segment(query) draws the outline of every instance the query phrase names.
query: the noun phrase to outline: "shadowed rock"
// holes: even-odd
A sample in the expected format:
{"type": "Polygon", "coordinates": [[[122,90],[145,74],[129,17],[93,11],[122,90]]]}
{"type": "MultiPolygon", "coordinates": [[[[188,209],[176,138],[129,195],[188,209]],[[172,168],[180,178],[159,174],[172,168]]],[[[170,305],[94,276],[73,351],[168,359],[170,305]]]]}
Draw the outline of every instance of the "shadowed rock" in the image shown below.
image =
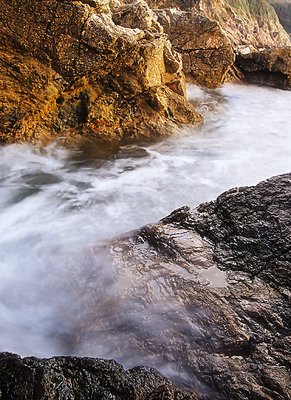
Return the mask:
{"type": "Polygon", "coordinates": [[[284,89],[291,89],[291,47],[287,48],[261,51],[237,56],[236,65],[243,74],[243,79],[248,82],[267,85],[284,89]]]}

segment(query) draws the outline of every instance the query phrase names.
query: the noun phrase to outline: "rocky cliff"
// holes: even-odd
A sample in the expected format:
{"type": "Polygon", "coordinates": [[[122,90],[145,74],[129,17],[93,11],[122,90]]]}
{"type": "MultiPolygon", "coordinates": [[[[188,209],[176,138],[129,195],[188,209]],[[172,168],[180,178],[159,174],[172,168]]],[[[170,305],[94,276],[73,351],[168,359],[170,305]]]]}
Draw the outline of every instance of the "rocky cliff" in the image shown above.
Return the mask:
{"type": "Polygon", "coordinates": [[[197,84],[209,87],[217,87],[223,82],[234,62],[234,49],[237,53],[264,48],[282,47],[290,45],[290,40],[286,32],[281,25],[275,12],[271,5],[266,0],[217,0],[213,1],[203,0],[176,1],[149,0],[149,4],[153,7],[163,28],[169,35],[174,47],[182,56],[184,72],[189,75],[191,81],[197,84]]]}
{"type": "Polygon", "coordinates": [[[281,23],[287,32],[291,35],[291,1],[289,0],[269,0],[270,3],[274,8],[279,18],[281,23]]]}
{"type": "Polygon", "coordinates": [[[70,142],[74,141],[95,140],[111,141],[130,140],[143,136],[158,136],[177,124],[196,123],[202,120],[186,100],[184,79],[180,57],[172,48],[168,39],[157,22],[156,17],[144,1],[140,1],[124,6],[117,2],[110,3],[106,0],[87,1],[53,0],[46,1],[28,0],[2,0],[0,18],[0,48],[1,52],[0,65],[0,140],[7,142],[26,140],[43,143],[56,139],[70,142]],[[117,13],[130,6],[130,16],[126,19],[117,18],[117,13]]]}
{"type": "MultiPolygon", "coordinates": [[[[291,226],[290,221],[291,201],[291,173],[267,180],[254,187],[235,188],[219,196],[217,200],[200,206],[194,210],[184,207],[175,211],[159,223],[146,226],[117,239],[110,244],[92,249],[87,257],[88,262],[107,259],[117,266],[129,288],[127,293],[130,303],[124,303],[123,291],[119,292],[115,308],[111,303],[112,315],[110,321],[99,318],[94,321],[94,313],[85,311],[99,306],[98,298],[87,300],[79,326],[71,337],[77,347],[79,339],[91,341],[94,336],[97,342],[101,334],[110,340],[112,330],[119,329],[122,333],[119,343],[114,345],[116,355],[125,351],[130,359],[139,354],[149,361],[159,356],[161,365],[167,365],[166,372],[170,374],[169,366],[174,364],[179,374],[172,377],[188,387],[188,393],[179,389],[152,369],[141,367],[126,371],[113,361],[59,357],[48,360],[32,358],[21,359],[15,356],[2,354],[0,360],[0,398],[4,400],[77,399],[160,400],[189,399],[220,400],[290,400],[291,280],[291,226]],[[135,307],[137,318],[132,320],[130,305],[135,307]]],[[[99,278],[97,270],[89,284],[99,278]]]]}

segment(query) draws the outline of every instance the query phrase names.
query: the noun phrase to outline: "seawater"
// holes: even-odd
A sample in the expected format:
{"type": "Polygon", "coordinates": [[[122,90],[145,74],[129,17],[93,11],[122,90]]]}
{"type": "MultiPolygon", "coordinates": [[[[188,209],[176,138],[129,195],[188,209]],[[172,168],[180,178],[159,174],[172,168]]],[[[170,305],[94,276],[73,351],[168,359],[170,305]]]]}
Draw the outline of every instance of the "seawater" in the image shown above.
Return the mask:
{"type": "MultiPolygon", "coordinates": [[[[291,92],[253,86],[228,85],[216,90],[202,90],[193,86],[188,87],[189,98],[206,118],[204,124],[187,129],[155,144],[122,146],[112,155],[99,154],[98,150],[65,149],[54,144],[47,147],[35,147],[27,144],[2,146],[0,152],[0,350],[44,357],[62,354],[72,354],[110,358],[114,357],[126,365],[145,364],[158,367],[171,376],[175,373],[164,364],[163,356],[149,357],[141,351],[137,354],[116,351],[124,335],[111,319],[119,313],[118,295],[121,290],[126,293],[127,284],[109,264],[93,259],[90,268],[80,262],[77,269],[74,261],[88,249],[121,233],[158,220],[182,205],[196,206],[202,202],[209,201],[231,187],[243,185],[253,185],[271,176],[291,171],[291,92]],[[91,338],[90,342],[82,343],[82,336],[74,343],[76,320],[91,314],[111,327],[110,341],[101,334],[91,338]],[[90,309],[90,299],[98,293],[99,302],[95,309],[90,309]]],[[[136,303],[123,297],[123,308],[135,325],[139,324],[141,311],[136,303]]],[[[163,319],[163,329],[159,329],[160,320],[156,309],[154,332],[166,331],[167,320],[163,319]]],[[[150,335],[154,327],[143,324],[142,329],[150,335]]],[[[159,334],[159,340],[165,343],[166,339],[159,334]]],[[[130,327],[125,334],[130,337],[130,327]]]]}

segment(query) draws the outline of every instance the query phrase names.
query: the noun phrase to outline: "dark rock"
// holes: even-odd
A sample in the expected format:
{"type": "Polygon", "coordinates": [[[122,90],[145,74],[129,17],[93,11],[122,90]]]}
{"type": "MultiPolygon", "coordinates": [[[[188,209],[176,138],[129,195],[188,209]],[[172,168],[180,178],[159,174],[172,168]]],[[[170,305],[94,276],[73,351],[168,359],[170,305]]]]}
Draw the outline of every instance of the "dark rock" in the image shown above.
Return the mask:
{"type": "Polygon", "coordinates": [[[286,48],[276,49],[270,50],[266,50],[258,52],[253,52],[243,55],[242,54],[237,56],[235,66],[242,72],[244,80],[251,83],[262,84],[285,89],[291,89],[291,47],[286,48]]]}
{"type": "Polygon", "coordinates": [[[4,400],[12,400],[51,399],[66,400],[73,399],[86,400],[90,399],[95,400],[126,400],[160,400],[164,399],[195,400],[194,394],[188,394],[174,386],[165,378],[152,368],[140,367],[125,371],[122,366],[112,360],[69,357],[57,357],[42,360],[31,357],[22,359],[17,355],[6,353],[0,353],[0,398],[4,400]]]}

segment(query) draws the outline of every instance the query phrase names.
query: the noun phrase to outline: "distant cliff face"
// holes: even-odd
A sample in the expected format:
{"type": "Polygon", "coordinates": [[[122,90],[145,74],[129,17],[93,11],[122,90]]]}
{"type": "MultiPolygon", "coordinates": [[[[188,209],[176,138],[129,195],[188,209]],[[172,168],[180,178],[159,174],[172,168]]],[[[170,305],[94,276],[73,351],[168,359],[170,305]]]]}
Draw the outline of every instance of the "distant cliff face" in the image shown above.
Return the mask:
{"type": "Polygon", "coordinates": [[[281,23],[287,32],[291,35],[291,0],[269,0],[269,1],[274,8],[278,16],[281,23]]]}
{"type": "Polygon", "coordinates": [[[35,0],[2,0],[0,19],[0,48],[1,52],[0,73],[0,140],[7,142],[27,140],[44,143],[59,138],[65,141],[103,140],[110,141],[130,140],[141,135],[156,136],[165,132],[178,123],[194,123],[202,120],[186,100],[184,79],[180,57],[172,48],[167,36],[163,33],[155,15],[143,0],[124,6],[118,3],[109,6],[109,0],[76,1],[66,0],[50,0],[43,2],[35,0]],[[129,9],[130,16],[115,23],[115,15],[129,9]]]}
{"type": "Polygon", "coordinates": [[[200,0],[199,6],[209,17],[218,21],[228,37],[235,47],[246,46],[252,46],[256,48],[263,47],[282,47],[290,45],[290,40],[288,35],[282,27],[274,10],[270,4],[265,0],[200,0]]]}

